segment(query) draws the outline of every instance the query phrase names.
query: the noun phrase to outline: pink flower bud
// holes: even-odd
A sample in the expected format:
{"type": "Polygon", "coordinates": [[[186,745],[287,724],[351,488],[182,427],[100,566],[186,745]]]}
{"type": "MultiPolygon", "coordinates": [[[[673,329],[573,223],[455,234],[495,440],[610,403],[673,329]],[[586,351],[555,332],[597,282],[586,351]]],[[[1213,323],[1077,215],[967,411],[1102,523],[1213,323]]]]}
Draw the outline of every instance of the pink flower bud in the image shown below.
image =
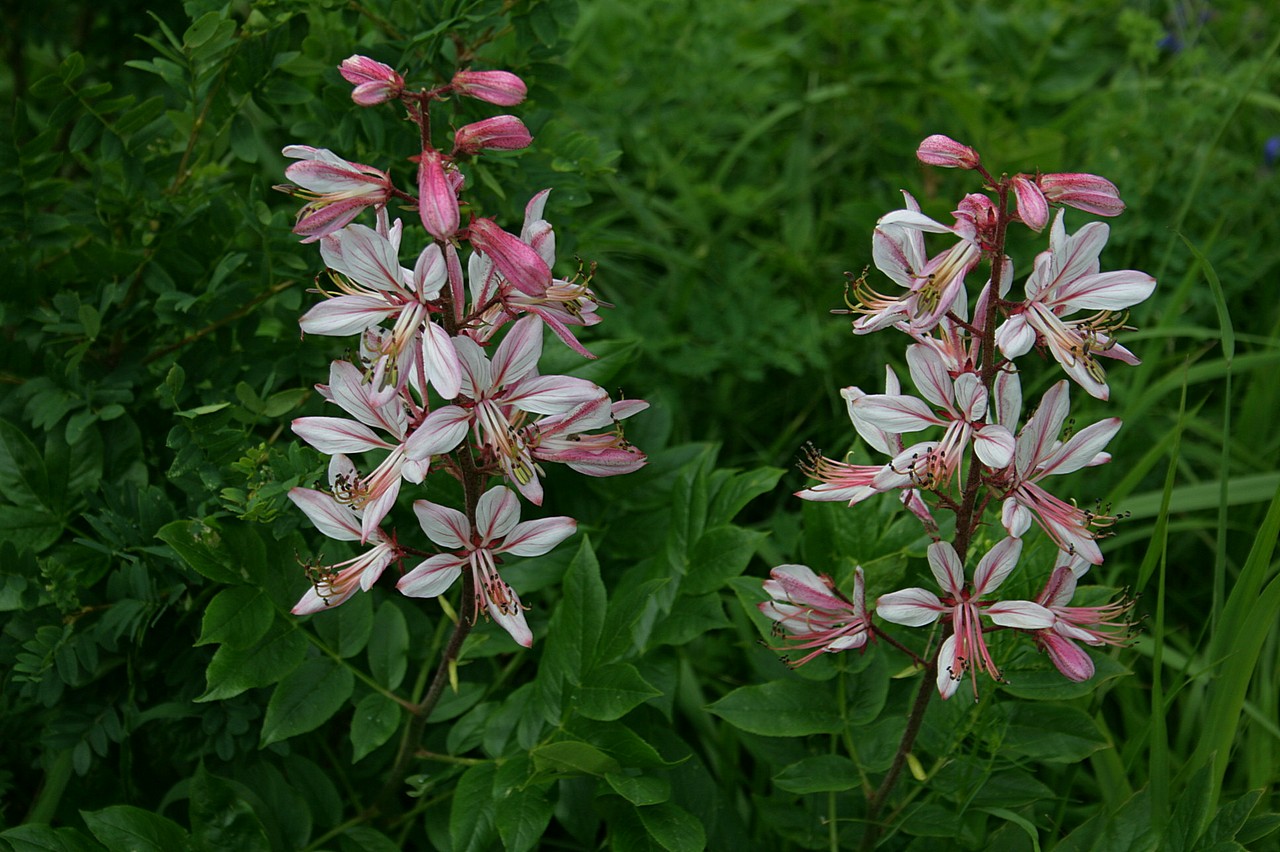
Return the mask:
{"type": "Polygon", "coordinates": [[[485,149],[500,149],[513,150],[527,147],[532,141],[531,135],[523,123],[514,116],[502,115],[465,125],[456,131],[454,142],[454,156],[475,154],[485,149]]]}
{"type": "Polygon", "coordinates": [[[1048,219],[1048,204],[1044,194],[1032,179],[1025,175],[1019,174],[1012,179],[1012,186],[1015,196],[1018,216],[1028,227],[1038,232],[1042,230],[1048,219]]]}
{"type": "Polygon", "coordinates": [[[426,230],[436,239],[447,242],[458,230],[460,221],[457,196],[444,168],[443,157],[438,151],[430,150],[423,152],[417,159],[419,163],[418,183],[420,216],[426,230]]]}
{"type": "Polygon", "coordinates": [[[1125,207],[1114,184],[1102,177],[1090,174],[1076,173],[1042,174],[1038,179],[1039,188],[1049,202],[1063,204],[1098,215],[1110,217],[1120,215],[1125,207]]]}
{"type": "Polygon", "coordinates": [[[500,273],[515,287],[528,295],[542,296],[552,282],[552,274],[548,266],[533,248],[516,237],[504,231],[492,219],[478,218],[471,223],[469,230],[469,239],[474,248],[491,258],[500,273]]]}
{"type": "Polygon", "coordinates": [[[464,70],[456,73],[452,80],[452,86],[457,93],[501,106],[511,106],[519,103],[525,99],[527,89],[523,81],[513,73],[502,71],[474,71],[464,70]]]}
{"type": "Polygon", "coordinates": [[[962,199],[953,214],[956,220],[955,231],[960,236],[985,248],[993,245],[997,233],[998,217],[996,208],[987,196],[979,193],[970,193],[962,199]]]}
{"type": "Polygon", "coordinates": [[[373,106],[397,98],[404,89],[404,80],[395,70],[384,64],[360,55],[353,55],[342,62],[338,69],[345,80],[355,85],[352,95],[353,101],[361,106],[373,106]]]}
{"type": "Polygon", "coordinates": [[[975,150],[943,135],[936,134],[928,137],[921,143],[917,151],[917,158],[924,164],[948,168],[975,169],[980,163],[980,157],[975,150]]]}

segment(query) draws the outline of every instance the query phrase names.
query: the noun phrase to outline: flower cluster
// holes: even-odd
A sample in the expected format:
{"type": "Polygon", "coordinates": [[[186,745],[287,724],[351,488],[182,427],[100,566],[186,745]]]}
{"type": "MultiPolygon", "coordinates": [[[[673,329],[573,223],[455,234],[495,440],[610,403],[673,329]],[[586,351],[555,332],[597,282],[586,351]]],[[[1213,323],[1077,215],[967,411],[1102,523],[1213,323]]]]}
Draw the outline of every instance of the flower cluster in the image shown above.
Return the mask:
{"type": "Polygon", "coordinates": [[[543,464],[560,463],[591,477],[635,472],[647,459],[624,438],[620,421],[648,407],[642,400],[613,400],[605,390],[581,378],[538,373],[546,328],[573,350],[592,358],[574,332],[601,321],[590,276],[555,277],[555,232],[544,216],[549,190],[529,200],[520,233],[507,232],[494,219],[476,216],[464,199],[466,161],[490,150],[519,150],[532,142],[528,130],[516,116],[502,115],[457,127],[448,146],[435,147],[429,119],[431,106],[461,96],[501,106],[518,105],[526,95],[525,83],[509,72],[461,70],[445,85],[413,91],[397,71],[368,57],[352,56],[339,69],[359,107],[398,103],[418,127],[421,144],[413,193],[394,186],[390,172],[344,159],[328,150],[297,145],[283,149],[295,161],[284,172],[292,184],[276,188],[305,200],[293,229],[307,243],[317,242],[327,271],[316,291],[324,298],[299,319],[304,334],[358,337],[353,359],[335,361],[319,393],[346,416],[306,416],[293,421],[294,434],[330,458],[328,489],[295,488],[289,496],[324,535],[365,545],[364,554],[336,565],[310,567],[313,586],[293,609],[296,614],[315,613],[370,588],[388,566],[416,554],[427,558],[399,578],[397,587],[405,596],[433,598],[470,567],[473,616],[486,612],[524,646],[533,642],[517,593],[498,575],[501,556],[540,556],[574,532],[575,522],[567,516],[519,523],[519,495],[538,506],[543,502],[543,464]],[[447,552],[433,554],[412,548],[386,527],[404,482],[420,485],[434,468],[462,482],[467,512],[420,499],[413,505],[425,536],[447,552]],[[393,201],[414,205],[426,234],[421,249],[405,247],[405,225],[389,209],[393,201]],[[358,466],[351,454],[380,453],[378,460],[358,466]],[[485,489],[492,477],[506,482],[485,489]],[[355,221],[368,212],[370,225],[355,221]]]}
{"type": "Polygon", "coordinates": [[[823,653],[863,647],[882,631],[871,618],[912,627],[941,624],[939,649],[918,662],[935,670],[938,692],[950,698],[967,672],[1002,678],[984,637],[993,630],[1015,630],[1032,638],[1064,676],[1079,682],[1093,677],[1093,663],[1075,643],[1105,645],[1125,642],[1129,601],[1094,607],[1069,607],[1079,576],[1104,560],[1097,540],[1116,519],[1104,510],[1090,511],[1046,491],[1046,478],[1109,462],[1105,448],[1122,424],[1112,417],[1065,435],[1071,382],[1099,401],[1110,398],[1103,358],[1135,365],[1139,360],[1115,339],[1128,323],[1127,309],[1152,295],[1156,281],[1139,270],[1101,272],[1099,258],[1110,230],[1096,221],[1068,234],[1062,208],[1051,218],[1051,206],[1070,207],[1100,216],[1117,216],[1125,208],[1114,185],[1100,176],[1073,173],[996,176],[986,171],[976,150],[941,135],[925,138],[916,155],[926,165],[977,171],[988,193],[966,195],[946,223],[928,217],[908,193],[903,208],[881,217],[872,239],[872,263],[900,289],[885,295],[867,284],[866,274],[850,280],[845,299],[855,335],[893,329],[908,337],[904,361],[917,394],[904,393],[898,375],[889,367],[883,394],[852,387],[841,390],[853,427],[867,446],[889,458],[877,463],[856,464],[811,452],[802,469],[816,482],[797,494],[807,500],[857,504],[876,494],[896,492],[933,540],[927,557],[938,591],[912,587],[881,595],[870,612],[864,601],[866,578],[856,569],[852,601],[838,593],[832,580],[797,564],[776,567],[764,588],[771,598],[759,607],[797,647],[810,651],[797,665],[823,653]],[[1043,591],[1035,600],[1001,600],[997,591],[1016,568],[1033,521],[1060,552],[1043,591]],[[1053,384],[1025,420],[1018,358],[1034,350],[1053,358],[1067,377],[1053,384]],[[1048,247],[1036,257],[1019,295],[1013,295],[1013,263],[1004,250],[1008,229],[1017,224],[1048,235],[1048,247]],[[964,565],[988,507],[997,508],[1005,537],[994,543],[969,575],[964,565]],[[941,510],[956,514],[955,541],[942,540],[934,514],[941,510]],[[971,300],[967,278],[984,263],[991,273],[971,300]],[[947,244],[931,254],[924,235],[945,235],[947,244]]]}

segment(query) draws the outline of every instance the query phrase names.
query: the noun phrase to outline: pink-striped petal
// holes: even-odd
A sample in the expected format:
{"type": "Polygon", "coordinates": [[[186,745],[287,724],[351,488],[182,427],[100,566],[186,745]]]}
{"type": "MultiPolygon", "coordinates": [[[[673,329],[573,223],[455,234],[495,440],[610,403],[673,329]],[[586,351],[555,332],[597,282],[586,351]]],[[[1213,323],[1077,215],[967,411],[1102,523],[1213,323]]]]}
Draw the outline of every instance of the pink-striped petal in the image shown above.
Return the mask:
{"type": "Polygon", "coordinates": [[[1016,566],[1021,554],[1023,544],[1022,539],[1014,537],[1006,537],[996,544],[980,561],[974,576],[974,597],[981,597],[995,591],[1004,581],[1016,566]]]}
{"type": "Polygon", "coordinates": [[[468,411],[458,406],[444,406],[433,411],[412,433],[404,443],[406,458],[416,462],[449,452],[456,448],[465,436],[470,423],[471,416],[468,411]]]}
{"type": "Polygon", "coordinates": [[[1055,615],[1045,607],[1030,601],[1011,600],[1013,601],[1001,601],[984,608],[984,613],[995,623],[1002,626],[1028,630],[1037,630],[1053,627],[1055,615]]]}
{"type": "Polygon", "coordinates": [[[464,514],[454,509],[425,500],[416,500],[413,505],[414,512],[427,536],[437,545],[448,550],[461,550],[471,543],[471,527],[464,514]]]}
{"type": "Polygon", "coordinates": [[[331,494],[306,488],[293,488],[288,493],[289,499],[303,511],[321,533],[332,539],[352,541],[359,540],[361,535],[357,517],[350,507],[337,502],[331,494]]]}
{"type": "Polygon", "coordinates": [[[330,336],[345,336],[359,333],[379,323],[388,317],[401,311],[401,306],[389,304],[386,300],[375,296],[357,295],[345,295],[328,299],[312,307],[298,320],[302,332],[330,336]]]}
{"type": "Polygon", "coordinates": [[[940,588],[952,598],[962,598],[965,584],[964,567],[954,548],[949,542],[940,541],[932,544],[927,548],[927,559],[934,577],[940,588]]]}
{"type": "Polygon", "coordinates": [[[503,486],[496,486],[483,493],[478,501],[476,513],[476,530],[484,547],[488,547],[516,527],[519,520],[520,510],[519,501],[514,492],[503,486]]]}
{"type": "Polygon", "coordinates": [[[416,567],[402,576],[395,586],[405,596],[419,598],[429,598],[438,596],[447,590],[459,576],[465,560],[453,554],[438,554],[425,560],[416,567]]]}
{"type": "Polygon", "coordinates": [[[542,322],[538,317],[526,316],[514,324],[498,347],[492,360],[492,386],[499,387],[510,385],[529,374],[535,369],[542,353],[542,322]]]}
{"type": "Polygon", "coordinates": [[[881,596],[876,602],[875,611],[884,620],[906,626],[917,627],[932,623],[951,608],[943,604],[936,595],[922,588],[910,588],[881,596]]]}
{"type": "Polygon", "coordinates": [[[381,438],[365,425],[352,420],[330,417],[304,417],[293,420],[292,426],[293,432],[320,452],[325,454],[362,452],[377,448],[390,449],[394,446],[381,438]]]}
{"type": "Polygon", "coordinates": [[[516,556],[530,557],[545,554],[576,532],[577,524],[574,519],[562,516],[553,517],[520,523],[510,531],[502,545],[493,552],[498,553],[509,553],[516,556]]]}

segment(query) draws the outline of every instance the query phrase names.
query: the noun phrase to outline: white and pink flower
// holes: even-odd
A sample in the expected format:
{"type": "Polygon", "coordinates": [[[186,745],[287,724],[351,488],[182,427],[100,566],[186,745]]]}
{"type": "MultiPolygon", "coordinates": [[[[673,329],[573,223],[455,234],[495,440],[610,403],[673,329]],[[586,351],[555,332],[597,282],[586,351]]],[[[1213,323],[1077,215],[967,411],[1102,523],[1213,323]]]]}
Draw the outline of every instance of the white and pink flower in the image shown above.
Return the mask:
{"type": "Polygon", "coordinates": [[[415,501],[414,508],[423,529],[433,542],[451,552],[430,557],[400,578],[396,587],[406,596],[424,598],[436,597],[448,589],[466,567],[471,570],[475,586],[475,618],[482,608],[522,646],[532,646],[533,637],[525,619],[523,607],[515,590],[501,578],[497,566],[502,555],[530,557],[545,554],[575,532],[577,523],[571,518],[561,516],[519,523],[520,503],[514,492],[498,485],[480,496],[476,510],[476,525],[474,531],[465,514],[452,508],[424,500],[415,501]]]}

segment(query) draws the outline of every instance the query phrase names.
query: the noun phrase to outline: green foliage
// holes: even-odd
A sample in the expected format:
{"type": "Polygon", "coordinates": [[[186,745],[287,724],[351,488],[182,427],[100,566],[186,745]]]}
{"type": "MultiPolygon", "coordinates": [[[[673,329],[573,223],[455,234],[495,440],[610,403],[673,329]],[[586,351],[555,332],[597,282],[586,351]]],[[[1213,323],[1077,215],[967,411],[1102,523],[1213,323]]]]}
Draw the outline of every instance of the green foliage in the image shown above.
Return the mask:
{"type": "MultiPolygon", "coordinates": [[[[1276,164],[1262,160],[1277,115],[1274,15],[1263,2],[1210,4],[943,3],[926,16],[913,4],[732,0],[720,4],[553,0],[185,1],[138,6],[109,1],[16,5],[0,132],[0,257],[8,274],[0,305],[0,738],[0,849],[832,849],[856,845],[867,796],[890,765],[919,678],[881,645],[787,670],[756,607],[768,565],[804,560],[846,588],[856,564],[866,568],[871,599],[920,574],[926,538],[892,500],[850,509],[791,501],[800,476],[781,472],[806,438],[842,450],[851,439],[838,387],[878,387],[889,351],[879,339],[852,340],[840,317],[842,273],[868,264],[871,226],[909,188],[930,214],[944,215],[961,176],[919,168],[911,153],[924,134],[941,131],[980,148],[997,168],[1100,172],[1117,182],[1130,210],[1113,223],[1108,265],[1149,269],[1162,284],[1123,340],[1145,363],[1111,375],[1125,429],[1077,499],[1105,496],[1129,512],[1094,579],[1101,590],[1138,584],[1147,627],[1132,651],[1093,656],[1098,675],[1086,685],[1069,684],[1024,648],[993,642],[1009,683],[930,707],[882,849],[1263,849],[1276,840],[1280,650],[1276,570],[1280,329],[1276,164]],[[280,195],[284,144],[316,144],[408,176],[413,145],[376,111],[354,109],[335,66],[355,51],[394,65],[415,80],[445,79],[458,66],[514,69],[531,84],[521,116],[537,138],[533,150],[467,166],[478,214],[514,224],[526,197],[549,185],[561,256],[599,261],[594,287],[617,307],[585,366],[549,346],[545,367],[620,386],[655,403],[626,433],[652,460],[628,481],[588,481],[549,470],[547,513],[577,516],[585,535],[511,569],[537,640],[526,652],[487,624],[470,635],[403,790],[382,788],[456,614],[379,588],[303,620],[288,612],[306,586],[302,562],[347,559],[353,551],[315,536],[285,495],[323,476],[323,459],[289,438],[288,421],[324,410],[312,387],[326,375],[332,343],[296,336],[318,262],[289,231],[296,204],[280,195]]],[[[458,104],[458,123],[493,113],[482,105],[458,104]]]]}

